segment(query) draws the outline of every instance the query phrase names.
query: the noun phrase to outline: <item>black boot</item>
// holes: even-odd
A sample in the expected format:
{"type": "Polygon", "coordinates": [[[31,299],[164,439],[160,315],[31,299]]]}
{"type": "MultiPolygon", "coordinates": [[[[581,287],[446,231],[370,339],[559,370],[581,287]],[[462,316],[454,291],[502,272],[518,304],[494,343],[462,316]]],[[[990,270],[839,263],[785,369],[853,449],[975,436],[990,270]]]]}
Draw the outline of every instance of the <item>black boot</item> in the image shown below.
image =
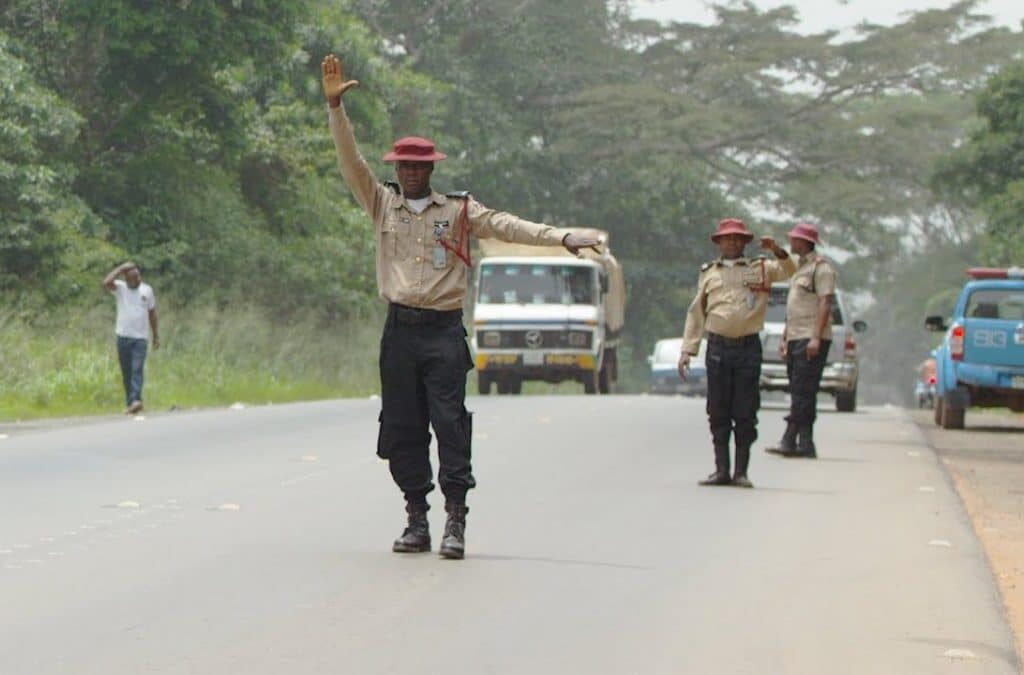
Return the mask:
{"type": "Polygon", "coordinates": [[[813,440],[813,425],[804,425],[799,428],[796,451],[790,456],[800,458],[816,458],[817,456],[815,444],[813,440]]]}
{"type": "Polygon", "coordinates": [[[450,559],[460,559],[464,558],[466,516],[469,508],[463,503],[452,503],[444,506],[448,514],[443,539],[439,551],[442,557],[450,559]]]}
{"type": "Polygon", "coordinates": [[[737,446],[736,453],[736,464],[735,473],[730,484],[737,487],[752,488],[753,486],[747,475],[748,468],[750,457],[750,446],[737,446]]]}
{"type": "Polygon", "coordinates": [[[776,446],[766,448],[766,452],[785,456],[793,454],[796,450],[796,442],[798,431],[798,427],[792,422],[787,421],[787,425],[781,439],[776,446]]]}
{"type": "Polygon", "coordinates": [[[716,445],[714,449],[715,453],[716,471],[708,476],[707,478],[698,482],[699,485],[708,486],[729,485],[731,481],[729,473],[730,466],[729,449],[727,445],[716,445]]]}
{"type": "Polygon", "coordinates": [[[431,541],[427,516],[427,511],[429,507],[426,503],[415,503],[407,502],[406,509],[408,516],[408,524],[401,537],[395,540],[393,546],[393,552],[404,553],[428,552],[431,548],[431,541]]]}

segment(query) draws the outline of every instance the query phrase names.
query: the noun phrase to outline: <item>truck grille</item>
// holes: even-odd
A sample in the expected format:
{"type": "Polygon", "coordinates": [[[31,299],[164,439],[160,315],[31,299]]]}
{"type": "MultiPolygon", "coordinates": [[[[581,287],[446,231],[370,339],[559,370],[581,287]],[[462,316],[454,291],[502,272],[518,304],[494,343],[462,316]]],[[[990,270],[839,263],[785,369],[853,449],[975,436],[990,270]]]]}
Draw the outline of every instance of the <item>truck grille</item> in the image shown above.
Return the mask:
{"type": "Polygon", "coordinates": [[[523,349],[591,349],[593,335],[591,331],[562,330],[530,330],[481,330],[476,332],[477,346],[484,348],[523,349]]]}

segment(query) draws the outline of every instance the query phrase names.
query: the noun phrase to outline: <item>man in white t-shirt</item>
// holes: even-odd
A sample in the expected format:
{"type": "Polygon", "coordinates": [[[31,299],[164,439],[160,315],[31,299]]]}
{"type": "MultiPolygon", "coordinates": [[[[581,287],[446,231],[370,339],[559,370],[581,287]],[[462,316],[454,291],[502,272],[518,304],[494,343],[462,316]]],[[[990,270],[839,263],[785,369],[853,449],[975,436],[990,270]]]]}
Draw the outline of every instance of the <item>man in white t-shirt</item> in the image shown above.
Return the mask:
{"type": "Polygon", "coordinates": [[[148,341],[151,335],[154,349],[160,347],[155,296],[151,287],[142,281],[141,273],[133,262],[125,262],[109,272],[103,280],[102,286],[114,295],[116,300],[116,334],[118,355],[126,397],[126,414],[136,414],[143,409],[142,394],[144,365],[147,353],[148,341]],[[124,280],[116,278],[123,275],[124,280]]]}

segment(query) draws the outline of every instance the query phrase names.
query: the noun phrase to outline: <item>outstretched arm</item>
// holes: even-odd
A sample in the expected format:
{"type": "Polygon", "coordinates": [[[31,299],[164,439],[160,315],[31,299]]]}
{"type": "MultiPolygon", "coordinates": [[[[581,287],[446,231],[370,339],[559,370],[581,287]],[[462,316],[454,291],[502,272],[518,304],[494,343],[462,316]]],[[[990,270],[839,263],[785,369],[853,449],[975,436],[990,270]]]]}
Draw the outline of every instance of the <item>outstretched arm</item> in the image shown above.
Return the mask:
{"type": "Polygon", "coordinates": [[[340,99],[344,93],[358,85],[358,80],[345,80],[340,60],[334,54],[328,54],[321,63],[323,91],[329,107],[330,128],[336,149],[339,167],[343,177],[360,205],[376,223],[381,207],[381,193],[384,189],[377,180],[358,149],[351,125],[340,99]]]}

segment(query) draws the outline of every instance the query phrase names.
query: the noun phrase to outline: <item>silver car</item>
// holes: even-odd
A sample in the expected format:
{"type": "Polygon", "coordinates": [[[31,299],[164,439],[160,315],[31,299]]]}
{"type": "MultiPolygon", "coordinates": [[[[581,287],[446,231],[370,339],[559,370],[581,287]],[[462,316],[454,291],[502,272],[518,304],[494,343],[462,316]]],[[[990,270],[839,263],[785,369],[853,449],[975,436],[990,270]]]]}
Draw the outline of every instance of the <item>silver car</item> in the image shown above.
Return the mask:
{"type": "MultiPolygon", "coordinates": [[[[821,391],[831,393],[835,398],[836,409],[841,412],[852,412],[856,410],[859,371],[855,333],[866,330],[866,324],[862,321],[850,322],[841,291],[837,291],[832,308],[833,336],[821,382],[821,391]]],[[[789,391],[789,382],[786,366],[779,353],[779,346],[785,325],[785,316],[788,283],[776,283],[771,286],[764,328],[761,334],[763,351],[763,358],[760,387],[763,391],[789,391]]]]}
{"type": "Polygon", "coordinates": [[[648,356],[648,362],[651,366],[649,390],[653,394],[677,394],[705,396],[707,392],[707,383],[705,362],[706,340],[701,341],[698,354],[691,359],[686,381],[679,376],[678,366],[682,345],[682,338],[667,338],[656,341],[652,355],[648,356]]]}

